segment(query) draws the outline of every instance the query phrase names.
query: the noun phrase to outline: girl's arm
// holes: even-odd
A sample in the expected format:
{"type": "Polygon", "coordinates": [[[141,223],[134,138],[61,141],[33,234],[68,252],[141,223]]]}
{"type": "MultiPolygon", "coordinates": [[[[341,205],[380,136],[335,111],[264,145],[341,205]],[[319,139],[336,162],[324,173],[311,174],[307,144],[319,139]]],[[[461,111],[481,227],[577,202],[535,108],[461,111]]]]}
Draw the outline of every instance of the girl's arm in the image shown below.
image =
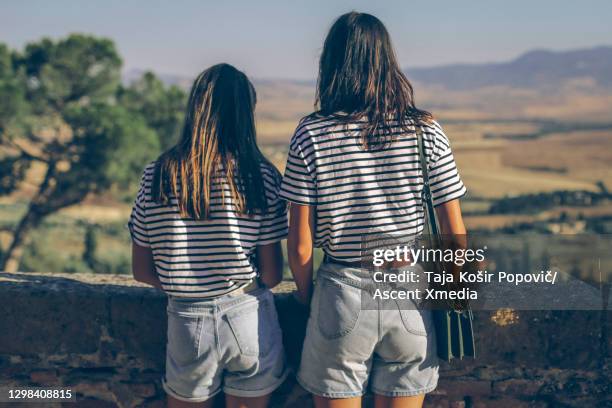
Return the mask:
{"type": "Polygon", "coordinates": [[[454,199],[436,207],[436,212],[439,222],[442,235],[464,236],[466,235],[466,231],[462,216],[459,199],[454,199]]]}
{"type": "Polygon", "coordinates": [[[313,248],[314,216],[314,207],[306,205],[302,205],[290,203],[290,220],[287,244],[288,256],[289,263],[298,291],[298,300],[305,304],[310,302],[312,291],[313,261],[313,248]]]}
{"type": "Polygon", "coordinates": [[[268,288],[272,288],[282,281],[283,263],[283,259],[282,248],[280,242],[270,244],[266,245],[257,246],[257,255],[258,269],[260,272],[260,279],[268,288]]]}
{"type": "Polygon", "coordinates": [[[148,284],[157,288],[162,289],[159,279],[155,270],[153,255],[150,247],[142,247],[132,242],[132,270],[134,279],[137,281],[148,284]]]}

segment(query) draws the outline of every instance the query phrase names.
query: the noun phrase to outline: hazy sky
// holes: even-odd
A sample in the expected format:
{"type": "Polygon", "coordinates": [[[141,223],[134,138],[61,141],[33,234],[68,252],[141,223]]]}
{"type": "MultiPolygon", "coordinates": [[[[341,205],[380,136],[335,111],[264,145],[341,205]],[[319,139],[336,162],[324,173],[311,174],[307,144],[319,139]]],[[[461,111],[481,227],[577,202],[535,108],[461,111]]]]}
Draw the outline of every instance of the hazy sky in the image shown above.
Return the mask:
{"type": "Polygon", "coordinates": [[[92,33],[114,39],[123,58],[125,69],[151,69],[157,72],[192,76],[207,66],[222,61],[231,63],[257,78],[315,78],[317,60],[324,37],[335,17],[350,10],[370,12],[379,17],[389,28],[402,66],[427,66],[458,62],[503,61],[534,48],[565,49],[612,44],[612,0],[588,1],[530,0],[496,1],[492,0],[440,1],[303,1],[185,1],[127,0],[81,1],[57,0],[49,1],[3,0],[0,4],[0,40],[18,48],[43,36],[59,37],[71,32],[92,33]]]}

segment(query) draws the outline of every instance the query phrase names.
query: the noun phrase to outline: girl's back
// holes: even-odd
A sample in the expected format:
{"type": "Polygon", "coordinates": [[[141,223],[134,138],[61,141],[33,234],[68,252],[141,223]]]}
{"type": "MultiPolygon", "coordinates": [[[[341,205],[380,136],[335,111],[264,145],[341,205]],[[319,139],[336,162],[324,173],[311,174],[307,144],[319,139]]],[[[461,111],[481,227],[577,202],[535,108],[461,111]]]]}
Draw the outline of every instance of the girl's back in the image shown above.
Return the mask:
{"type": "Polygon", "coordinates": [[[280,176],[277,170],[267,163],[261,163],[261,172],[265,188],[261,193],[268,201],[268,210],[250,214],[242,214],[238,212],[227,181],[220,175],[216,175],[210,193],[210,211],[208,219],[199,220],[181,215],[176,196],[171,196],[167,204],[158,203],[153,198],[152,187],[158,162],[154,162],[145,167],[130,223],[135,240],[140,246],[151,247],[155,261],[155,265],[163,290],[175,296],[198,297],[215,297],[232,291],[257,275],[255,256],[256,246],[278,241],[287,235],[286,204],[278,198],[280,176]]]}
{"type": "Polygon", "coordinates": [[[200,298],[211,298],[229,293],[249,283],[258,275],[257,247],[280,242],[287,234],[286,206],[278,197],[281,175],[257,147],[254,118],[256,95],[254,88],[246,76],[228,64],[218,64],[200,74],[195,81],[189,96],[183,129],[178,143],[145,168],[129,224],[134,240],[139,246],[151,248],[154,264],[162,289],[172,296],[200,298]]]}
{"type": "MultiPolygon", "coordinates": [[[[401,127],[391,120],[386,124],[385,131],[390,142],[377,148],[363,148],[362,137],[367,120],[347,120],[337,116],[310,115],[301,121],[291,142],[288,161],[282,188],[282,196],[292,202],[316,206],[316,222],[315,245],[324,248],[325,252],[334,258],[349,261],[360,261],[363,240],[382,234],[398,234],[409,236],[423,232],[424,216],[421,194],[423,182],[419,161],[414,125],[401,127]]],[[[457,198],[465,194],[465,188],[457,172],[449,142],[438,122],[418,122],[423,131],[425,148],[430,170],[430,181],[435,203],[440,204],[457,198]]]]}

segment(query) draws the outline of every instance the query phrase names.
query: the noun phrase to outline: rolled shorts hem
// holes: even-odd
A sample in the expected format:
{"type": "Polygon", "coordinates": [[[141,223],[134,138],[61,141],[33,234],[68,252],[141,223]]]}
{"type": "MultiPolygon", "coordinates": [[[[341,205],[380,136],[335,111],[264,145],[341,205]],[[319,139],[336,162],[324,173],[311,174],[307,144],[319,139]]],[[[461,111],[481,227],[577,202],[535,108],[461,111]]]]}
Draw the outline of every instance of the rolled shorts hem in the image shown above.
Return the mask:
{"type": "Polygon", "coordinates": [[[173,390],[170,387],[167,383],[163,377],[161,383],[165,392],[169,395],[178,400],[186,402],[204,402],[212,398],[221,392],[221,387],[214,391],[215,392],[210,393],[205,396],[192,397],[188,397],[178,394],[173,390]]]}
{"type": "Polygon", "coordinates": [[[432,385],[418,389],[414,390],[407,390],[385,391],[372,388],[372,392],[375,394],[388,397],[406,397],[419,395],[428,393],[434,390],[437,386],[437,382],[432,385]]]}
{"type": "Polygon", "coordinates": [[[270,394],[283,384],[286,379],[288,375],[288,370],[285,370],[284,374],[272,385],[262,389],[258,390],[242,390],[226,386],[223,387],[223,392],[228,395],[236,397],[249,397],[253,398],[260,397],[270,394]]]}
{"type": "Polygon", "coordinates": [[[308,385],[298,376],[296,376],[297,382],[307,391],[314,395],[327,398],[349,398],[362,397],[366,393],[363,391],[341,391],[327,392],[321,391],[315,388],[308,385]]]}

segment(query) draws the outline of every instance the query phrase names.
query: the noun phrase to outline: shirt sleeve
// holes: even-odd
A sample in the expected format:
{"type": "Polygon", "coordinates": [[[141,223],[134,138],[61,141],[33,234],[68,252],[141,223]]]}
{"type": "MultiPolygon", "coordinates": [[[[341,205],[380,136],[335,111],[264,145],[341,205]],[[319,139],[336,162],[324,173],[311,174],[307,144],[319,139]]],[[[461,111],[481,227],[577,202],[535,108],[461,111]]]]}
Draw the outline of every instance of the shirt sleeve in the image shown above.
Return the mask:
{"type": "Polygon", "coordinates": [[[145,170],[142,176],[140,183],[138,192],[134,202],[130,217],[127,225],[133,242],[142,247],[151,247],[147,228],[146,209],[146,184],[147,174],[145,170]]]}
{"type": "Polygon", "coordinates": [[[268,210],[262,217],[259,234],[258,245],[265,245],[279,242],[286,238],[288,234],[288,225],[287,206],[286,201],[279,196],[280,184],[280,173],[275,180],[271,189],[267,189],[266,194],[269,205],[268,210]]]}
{"type": "Polygon", "coordinates": [[[312,160],[304,150],[300,142],[299,136],[301,132],[299,127],[290,144],[285,171],[282,181],[280,192],[280,196],[288,201],[298,204],[305,205],[316,205],[316,187],[313,164],[312,160]]]}
{"type": "Polygon", "coordinates": [[[467,190],[459,174],[451,148],[449,140],[438,123],[434,121],[433,128],[434,133],[433,148],[430,158],[429,167],[429,173],[430,185],[434,206],[438,206],[452,200],[457,199],[465,195],[467,190]]]}

